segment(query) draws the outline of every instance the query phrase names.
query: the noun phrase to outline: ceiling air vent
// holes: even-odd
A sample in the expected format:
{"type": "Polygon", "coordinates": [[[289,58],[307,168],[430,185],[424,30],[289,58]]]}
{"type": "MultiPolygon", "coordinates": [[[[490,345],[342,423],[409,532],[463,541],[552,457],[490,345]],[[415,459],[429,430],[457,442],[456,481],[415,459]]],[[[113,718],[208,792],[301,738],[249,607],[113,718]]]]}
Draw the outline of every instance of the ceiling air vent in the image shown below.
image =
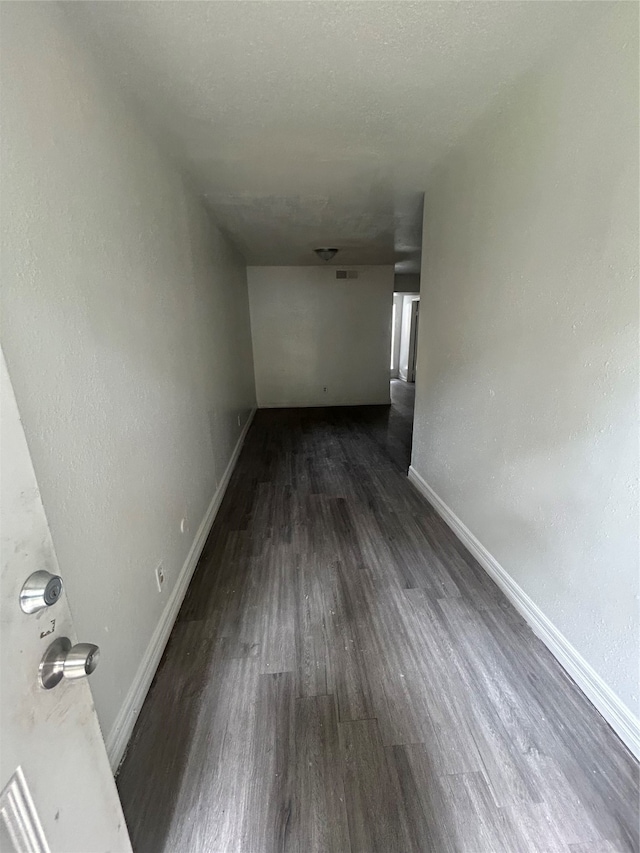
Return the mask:
{"type": "Polygon", "coordinates": [[[359,274],[357,270],[336,270],[336,279],[357,279],[359,274]]]}

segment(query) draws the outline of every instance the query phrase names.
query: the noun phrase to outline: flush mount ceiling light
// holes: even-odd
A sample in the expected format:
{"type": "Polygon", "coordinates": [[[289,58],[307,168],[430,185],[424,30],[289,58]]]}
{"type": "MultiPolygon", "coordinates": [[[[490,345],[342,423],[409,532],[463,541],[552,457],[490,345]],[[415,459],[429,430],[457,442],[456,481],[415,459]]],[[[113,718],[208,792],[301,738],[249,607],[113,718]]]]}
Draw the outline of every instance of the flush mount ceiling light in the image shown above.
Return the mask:
{"type": "Polygon", "coordinates": [[[320,258],[326,262],[330,261],[338,252],[338,248],[318,248],[313,251],[318,255],[319,259],[320,258]]]}

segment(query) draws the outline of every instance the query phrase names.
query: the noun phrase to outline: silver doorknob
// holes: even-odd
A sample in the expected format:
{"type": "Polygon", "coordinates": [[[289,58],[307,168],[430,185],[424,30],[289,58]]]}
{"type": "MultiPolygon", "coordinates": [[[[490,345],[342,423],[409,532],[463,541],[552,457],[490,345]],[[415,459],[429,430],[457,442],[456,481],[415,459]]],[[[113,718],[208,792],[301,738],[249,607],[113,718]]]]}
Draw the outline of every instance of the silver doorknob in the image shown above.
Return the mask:
{"type": "Polygon", "coordinates": [[[62,578],[45,570],[40,570],[31,574],[22,587],[19,598],[21,609],[28,614],[32,614],[52,605],[57,601],[62,593],[62,578]]]}
{"type": "Polygon", "coordinates": [[[39,678],[41,686],[46,689],[54,688],[63,678],[74,680],[88,676],[96,669],[99,659],[99,647],[93,644],[81,643],[72,646],[70,640],[66,637],[61,637],[53,641],[43,656],[39,666],[39,678]]]}

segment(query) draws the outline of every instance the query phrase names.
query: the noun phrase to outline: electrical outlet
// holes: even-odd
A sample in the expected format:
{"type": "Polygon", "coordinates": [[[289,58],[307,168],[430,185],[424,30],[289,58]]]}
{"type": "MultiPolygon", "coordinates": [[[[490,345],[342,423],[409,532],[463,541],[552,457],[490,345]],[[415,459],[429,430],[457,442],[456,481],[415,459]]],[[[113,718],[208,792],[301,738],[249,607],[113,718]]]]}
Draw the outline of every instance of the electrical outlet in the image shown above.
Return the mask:
{"type": "Polygon", "coordinates": [[[327,391],[327,386],[324,386],[323,388],[323,392],[326,393],[327,391]]]}
{"type": "Polygon", "coordinates": [[[158,592],[161,593],[165,578],[162,563],[157,566],[155,573],[158,592]]]}

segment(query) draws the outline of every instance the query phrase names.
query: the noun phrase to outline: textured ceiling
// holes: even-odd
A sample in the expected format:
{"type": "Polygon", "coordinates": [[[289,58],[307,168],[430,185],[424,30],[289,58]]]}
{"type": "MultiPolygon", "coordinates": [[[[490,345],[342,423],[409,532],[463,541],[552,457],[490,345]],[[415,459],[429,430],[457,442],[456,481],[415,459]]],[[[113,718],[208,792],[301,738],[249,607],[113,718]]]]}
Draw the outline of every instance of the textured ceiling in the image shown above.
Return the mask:
{"type": "Polygon", "coordinates": [[[320,264],[311,251],[322,244],[341,248],[334,263],[396,263],[397,272],[418,271],[422,198],[431,168],[501,92],[552,48],[589,23],[602,10],[599,3],[563,2],[331,2],[263,1],[198,2],[75,2],[63,4],[72,22],[132,98],[172,154],[190,174],[221,225],[252,264],[320,264]]]}

